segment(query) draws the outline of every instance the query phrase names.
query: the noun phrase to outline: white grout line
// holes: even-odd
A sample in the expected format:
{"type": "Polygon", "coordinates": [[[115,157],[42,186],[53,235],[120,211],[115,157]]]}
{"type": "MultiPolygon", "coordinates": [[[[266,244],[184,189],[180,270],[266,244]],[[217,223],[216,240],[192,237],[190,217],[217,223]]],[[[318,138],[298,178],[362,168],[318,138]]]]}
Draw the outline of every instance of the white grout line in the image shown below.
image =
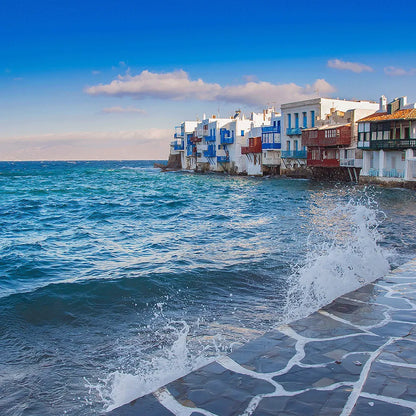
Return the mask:
{"type": "Polygon", "coordinates": [[[219,416],[204,409],[193,407],[188,407],[183,405],[177,401],[165,387],[160,388],[160,389],[153,393],[157,399],[165,408],[169,410],[177,416],[189,416],[195,412],[200,413],[206,416],[219,416]]]}
{"type": "Polygon", "coordinates": [[[362,394],[361,392],[361,397],[369,399],[377,400],[409,408],[415,411],[416,411],[416,402],[412,401],[405,400],[397,398],[393,398],[391,397],[368,393],[363,392],[362,394]]]}
{"type": "Polygon", "coordinates": [[[416,364],[412,364],[399,362],[396,361],[386,360],[381,359],[376,361],[379,363],[382,363],[387,365],[394,366],[403,367],[412,369],[416,369],[416,364]]]}
{"type": "Polygon", "coordinates": [[[371,368],[371,365],[383,350],[385,347],[393,343],[401,338],[392,337],[385,343],[372,353],[367,361],[363,367],[358,381],[353,384],[353,389],[347,400],[342,412],[341,412],[340,416],[346,416],[350,415],[361,393],[361,391],[366,381],[371,368]]]}

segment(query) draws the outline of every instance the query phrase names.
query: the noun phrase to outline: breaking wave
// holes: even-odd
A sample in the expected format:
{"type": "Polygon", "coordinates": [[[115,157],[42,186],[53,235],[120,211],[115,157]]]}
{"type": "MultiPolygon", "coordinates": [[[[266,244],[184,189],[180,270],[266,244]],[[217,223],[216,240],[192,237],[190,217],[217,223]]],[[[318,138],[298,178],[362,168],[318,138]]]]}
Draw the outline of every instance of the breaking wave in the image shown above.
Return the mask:
{"type": "Polygon", "coordinates": [[[351,200],[346,204],[341,204],[331,209],[322,210],[315,217],[314,229],[308,237],[308,247],[305,261],[300,265],[296,265],[288,281],[287,303],[285,309],[285,321],[288,322],[308,315],[331,302],[339,296],[352,291],[381,277],[388,273],[390,269],[389,259],[393,253],[380,245],[383,237],[379,230],[381,224],[385,217],[383,212],[379,210],[374,202],[369,198],[364,203],[362,199],[358,201],[351,200]]]}

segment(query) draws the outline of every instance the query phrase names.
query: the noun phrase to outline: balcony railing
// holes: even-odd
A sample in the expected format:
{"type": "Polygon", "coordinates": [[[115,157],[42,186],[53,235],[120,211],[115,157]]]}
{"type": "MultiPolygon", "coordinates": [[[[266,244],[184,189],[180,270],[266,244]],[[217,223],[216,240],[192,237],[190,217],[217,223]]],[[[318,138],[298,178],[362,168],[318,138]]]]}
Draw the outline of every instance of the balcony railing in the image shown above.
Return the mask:
{"type": "Polygon", "coordinates": [[[262,128],[262,133],[280,133],[280,126],[265,126],[263,127],[262,128]]]}
{"type": "Polygon", "coordinates": [[[416,138],[411,139],[404,139],[382,140],[372,140],[368,142],[358,142],[358,148],[363,148],[375,150],[381,150],[388,149],[386,150],[405,149],[410,149],[408,148],[416,149],[416,138]]]}
{"type": "Polygon", "coordinates": [[[216,157],[216,152],[215,148],[213,148],[209,147],[208,150],[204,150],[203,153],[204,157],[208,158],[212,158],[216,157]]]}
{"type": "Polygon", "coordinates": [[[175,143],[174,146],[174,150],[177,151],[184,150],[184,143],[175,143]]]}
{"type": "Polygon", "coordinates": [[[388,169],[383,169],[383,177],[396,178],[404,178],[404,171],[402,171],[394,169],[386,170],[388,169]]]}
{"type": "Polygon", "coordinates": [[[241,153],[244,154],[257,153],[261,153],[262,151],[262,145],[260,141],[259,143],[252,146],[247,146],[241,147],[241,153]]]}
{"type": "Polygon", "coordinates": [[[262,143],[262,148],[263,150],[272,149],[281,149],[281,143],[262,143]]]}
{"type": "Polygon", "coordinates": [[[282,151],[281,153],[281,157],[284,158],[304,159],[306,159],[307,155],[307,151],[305,150],[297,150],[293,151],[282,151]]]}
{"type": "Polygon", "coordinates": [[[222,163],[226,163],[230,161],[230,160],[229,156],[217,156],[217,162],[222,163]]]}
{"type": "Polygon", "coordinates": [[[370,168],[368,172],[368,176],[374,177],[378,177],[379,175],[379,170],[377,169],[370,168]]]}
{"type": "Polygon", "coordinates": [[[221,129],[220,130],[220,143],[223,144],[233,144],[234,142],[234,131],[231,132],[230,130],[223,128],[221,129]]]}
{"type": "Polygon", "coordinates": [[[205,136],[205,141],[208,142],[215,142],[216,140],[216,136],[214,135],[207,135],[209,136],[205,136]]]}
{"type": "Polygon", "coordinates": [[[349,158],[347,159],[340,159],[340,166],[343,167],[353,167],[362,168],[363,166],[363,159],[359,159],[349,158]]]}
{"type": "Polygon", "coordinates": [[[302,133],[302,132],[300,127],[295,127],[297,128],[288,128],[286,129],[286,133],[288,136],[295,135],[301,135],[302,133]]]}

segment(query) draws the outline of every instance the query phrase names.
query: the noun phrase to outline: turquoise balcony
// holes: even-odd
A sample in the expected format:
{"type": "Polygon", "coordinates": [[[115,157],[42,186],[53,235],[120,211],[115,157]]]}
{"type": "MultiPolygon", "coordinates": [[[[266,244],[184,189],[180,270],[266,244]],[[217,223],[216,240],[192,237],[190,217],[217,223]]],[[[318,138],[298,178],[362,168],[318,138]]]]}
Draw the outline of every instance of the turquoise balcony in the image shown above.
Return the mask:
{"type": "Polygon", "coordinates": [[[307,157],[307,151],[305,150],[296,150],[294,151],[282,151],[281,153],[281,157],[284,158],[304,159],[308,158],[307,157]]]}
{"type": "Polygon", "coordinates": [[[266,126],[262,127],[262,133],[280,133],[280,125],[275,125],[277,126],[266,126]]]}
{"type": "Polygon", "coordinates": [[[302,134],[301,129],[300,127],[295,127],[297,128],[288,128],[286,129],[286,133],[288,136],[295,135],[300,135],[302,134]]]}

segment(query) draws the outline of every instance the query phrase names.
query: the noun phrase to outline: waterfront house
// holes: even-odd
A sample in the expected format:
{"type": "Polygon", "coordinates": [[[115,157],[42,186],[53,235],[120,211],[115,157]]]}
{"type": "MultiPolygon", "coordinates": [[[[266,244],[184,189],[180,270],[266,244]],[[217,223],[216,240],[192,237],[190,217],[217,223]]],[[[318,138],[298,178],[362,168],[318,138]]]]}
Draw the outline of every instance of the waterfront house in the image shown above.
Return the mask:
{"type": "Polygon", "coordinates": [[[363,149],[363,166],[360,178],[360,182],[377,182],[397,184],[416,181],[416,104],[407,104],[407,97],[399,97],[387,105],[383,105],[377,112],[358,121],[358,148],[363,149]]]}
{"type": "Polygon", "coordinates": [[[282,124],[281,145],[282,149],[281,156],[281,173],[289,175],[306,175],[307,157],[306,146],[302,145],[302,130],[316,127],[318,121],[327,119],[328,116],[336,111],[344,112],[355,109],[360,110],[376,111],[379,108],[377,103],[366,101],[354,101],[324,98],[317,98],[283,104],[281,105],[282,117],[282,124]]]}
{"type": "Polygon", "coordinates": [[[334,179],[358,181],[359,176],[359,172],[362,166],[362,151],[357,149],[357,125],[356,120],[373,113],[373,110],[357,109],[349,110],[345,112],[333,109],[330,109],[330,114],[323,119],[316,121],[316,127],[302,130],[302,146],[307,148],[307,156],[306,163],[312,176],[318,178],[334,179]]]}

